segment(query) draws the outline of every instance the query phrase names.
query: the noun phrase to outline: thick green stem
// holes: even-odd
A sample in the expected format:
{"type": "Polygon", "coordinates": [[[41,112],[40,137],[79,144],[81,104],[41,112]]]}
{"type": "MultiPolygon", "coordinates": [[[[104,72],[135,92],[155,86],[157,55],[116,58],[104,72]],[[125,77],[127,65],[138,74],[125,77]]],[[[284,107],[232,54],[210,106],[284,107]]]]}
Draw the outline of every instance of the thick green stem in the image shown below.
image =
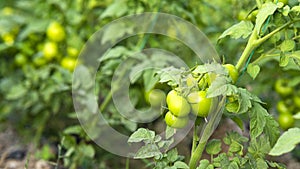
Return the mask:
{"type": "Polygon", "coordinates": [[[253,49],[256,49],[254,48],[259,45],[256,43],[257,39],[257,32],[255,27],[249,39],[245,49],[244,50],[237,64],[236,65],[236,69],[237,67],[238,71],[242,71],[241,70],[246,62],[253,49]]]}
{"type": "Polygon", "coordinates": [[[201,157],[205,147],[207,140],[204,142],[200,142],[197,146],[197,147],[193,153],[191,157],[191,159],[189,163],[189,165],[190,169],[195,169],[197,166],[198,162],[201,157]]]}

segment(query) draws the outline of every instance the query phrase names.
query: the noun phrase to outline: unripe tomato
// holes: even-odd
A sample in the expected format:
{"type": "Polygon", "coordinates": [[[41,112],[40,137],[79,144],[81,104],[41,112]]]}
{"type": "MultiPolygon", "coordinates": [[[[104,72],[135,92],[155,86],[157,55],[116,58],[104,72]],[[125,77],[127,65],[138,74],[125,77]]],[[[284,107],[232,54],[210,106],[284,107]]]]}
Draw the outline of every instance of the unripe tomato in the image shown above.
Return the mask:
{"type": "Polygon", "coordinates": [[[62,59],[61,64],[62,67],[71,71],[73,71],[76,65],[76,60],[72,58],[66,57],[62,59]]]}
{"type": "Polygon", "coordinates": [[[197,116],[202,117],[207,117],[210,111],[210,108],[212,104],[212,99],[210,98],[206,98],[206,91],[196,91],[198,92],[193,92],[189,94],[187,98],[189,103],[191,104],[192,112],[194,114],[197,116]]]}
{"type": "Polygon", "coordinates": [[[278,79],[275,83],[275,91],[282,96],[287,96],[291,94],[292,94],[293,90],[293,88],[288,86],[287,85],[287,81],[289,80],[285,79],[278,79]]]}
{"type": "Polygon", "coordinates": [[[287,114],[280,114],[278,118],[278,122],[281,128],[285,130],[294,126],[294,123],[295,121],[293,117],[290,113],[285,113],[287,114]]]}
{"type": "Polygon", "coordinates": [[[34,65],[39,67],[44,65],[48,62],[47,61],[44,57],[35,57],[33,60],[34,65]]]}
{"type": "Polygon", "coordinates": [[[57,42],[59,42],[65,39],[65,31],[61,24],[55,21],[51,23],[50,24],[47,29],[47,37],[51,40],[57,42]]]}
{"type": "Polygon", "coordinates": [[[13,34],[11,33],[5,33],[7,34],[3,34],[2,37],[3,40],[5,44],[9,46],[13,45],[15,38],[13,34]]]}
{"type": "Polygon", "coordinates": [[[294,103],[296,107],[300,108],[300,96],[299,95],[295,95],[293,98],[294,103]]]}
{"type": "Polygon", "coordinates": [[[77,57],[79,53],[78,49],[72,47],[68,47],[67,50],[68,56],[76,58],[77,57]]]}
{"type": "Polygon", "coordinates": [[[228,70],[229,75],[231,78],[233,83],[235,84],[236,83],[238,79],[239,73],[235,66],[231,64],[224,64],[226,65],[222,65],[228,70]]]}
{"type": "Polygon", "coordinates": [[[188,116],[182,117],[177,117],[174,115],[169,111],[165,116],[165,121],[167,125],[173,128],[177,128],[180,129],[185,127],[188,123],[188,116]]]}
{"type": "Polygon", "coordinates": [[[56,43],[54,42],[47,42],[44,44],[43,51],[44,57],[48,60],[52,60],[54,58],[58,55],[58,48],[56,43]]]}
{"type": "Polygon", "coordinates": [[[282,100],[278,102],[276,107],[279,113],[284,114],[291,112],[291,111],[288,106],[287,106],[283,100],[282,100]]]}
{"type": "Polygon", "coordinates": [[[179,95],[175,90],[171,90],[168,94],[166,99],[169,110],[173,113],[172,114],[178,117],[188,116],[187,115],[189,114],[190,110],[190,106],[185,98],[179,95]]]}
{"type": "Polygon", "coordinates": [[[155,107],[159,107],[165,104],[166,99],[166,95],[162,90],[158,89],[153,89],[145,93],[145,98],[146,102],[151,104],[151,105],[155,107]]]}
{"type": "Polygon", "coordinates": [[[237,18],[238,18],[239,21],[246,20],[248,14],[249,13],[244,10],[241,10],[238,14],[237,18]]]}
{"type": "Polygon", "coordinates": [[[251,12],[248,17],[250,21],[255,22],[256,21],[256,17],[258,13],[258,10],[255,10],[251,12]]]}
{"type": "Polygon", "coordinates": [[[24,55],[20,53],[16,55],[15,61],[16,65],[21,66],[25,65],[27,61],[27,57],[24,55]]]}

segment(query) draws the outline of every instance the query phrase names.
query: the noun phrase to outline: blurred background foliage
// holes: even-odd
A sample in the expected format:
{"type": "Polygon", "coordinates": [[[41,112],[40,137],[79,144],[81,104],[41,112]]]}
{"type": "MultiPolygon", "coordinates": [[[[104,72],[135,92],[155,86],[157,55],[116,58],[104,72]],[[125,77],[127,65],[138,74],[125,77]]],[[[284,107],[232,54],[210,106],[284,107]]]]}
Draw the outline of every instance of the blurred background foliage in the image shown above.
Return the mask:
{"type": "MultiPolygon", "coordinates": [[[[179,0],[175,1],[163,0],[62,0],[14,0],[10,1],[0,1],[0,113],[1,131],[10,126],[28,142],[33,142],[36,147],[41,147],[37,157],[47,160],[57,160],[56,154],[48,155],[49,151],[48,144],[62,145],[60,153],[65,156],[60,162],[68,168],[119,168],[124,164],[124,160],[109,153],[96,146],[84,132],[79,125],[72,103],[72,72],[75,66],[76,60],[85,42],[98,30],[108,23],[120,17],[145,12],[161,12],[175,15],[191,22],[204,32],[225,62],[235,64],[245,45],[246,41],[242,40],[232,40],[228,38],[218,41],[218,38],[224,30],[247,17],[255,7],[255,1],[225,0],[179,0]],[[116,158],[120,159],[120,163],[109,162],[116,158]],[[47,140],[45,144],[42,140],[47,140]]],[[[96,91],[100,105],[104,102],[110,90],[110,82],[114,71],[124,58],[141,47],[145,35],[138,35],[123,41],[110,51],[113,59],[105,60],[103,65],[99,69],[96,81],[97,86],[96,91]]],[[[195,55],[188,47],[173,39],[159,35],[149,35],[144,48],[158,48],[173,52],[191,66],[195,64],[195,55]]],[[[110,125],[122,132],[129,134],[144,124],[136,124],[126,119],[117,112],[115,106],[108,100],[103,109],[104,116],[108,118],[110,125]]],[[[272,76],[281,75],[281,71],[274,75],[274,70],[278,70],[273,66],[267,65],[263,68],[266,74],[258,77],[256,86],[250,88],[264,96],[267,102],[269,97],[275,94],[271,92],[274,81],[267,81],[271,78],[269,72],[273,71],[272,76]]],[[[145,75],[130,86],[130,94],[132,103],[139,108],[143,108],[146,104],[144,98],[144,84],[148,77],[145,75]]],[[[114,39],[115,33],[111,32],[108,36],[114,39]]],[[[246,76],[243,80],[247,81],[250,77],[246,76]]],[[[289,76],[295,76],[291,72],[289,76]]],[[[147,127],[153,127],[151,123],[147,127]]]]}

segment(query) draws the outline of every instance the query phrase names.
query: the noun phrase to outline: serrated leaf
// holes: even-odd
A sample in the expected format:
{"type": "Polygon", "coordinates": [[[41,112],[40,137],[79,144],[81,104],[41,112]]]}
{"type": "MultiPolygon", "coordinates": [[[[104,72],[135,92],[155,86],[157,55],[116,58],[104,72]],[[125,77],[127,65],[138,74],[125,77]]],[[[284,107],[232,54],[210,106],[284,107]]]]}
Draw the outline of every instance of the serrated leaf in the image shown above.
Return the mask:
{"type": "Polygon", "coordinates": [[[149,141],[154,140],[155,136],[155,132],[144,128],[140,128],[136,131],[129,137],[128,142],[129,143],[139,142],[144,141],[149,141]]]}
{"type": "Polygon", "coordinates": [[[212,140],[208,142],[206,148],[206,152],[211,155],[215,155],[219,153],[221,150],[221,141],[217,139],[212,139],[212,140]]]}
{"type": "Polygon", "coordinates": [[[256,162],[257,168],[262,169],[268,169],[268,165],[264,159],[259,158],[255,160],[257,161],[256,162]]]}
{"type": "Polygon", "coordinates": [[[284,67],[288,65],[289,61],[289,57],[283,53],[280,54],[279,66],[284,67]]]}
{"type": "Polygon", "coordinates": [[[277,5],[271,2],[266,2],[268,3],[263,4],[262,8],[258,11],[258,13],[256,17],[256,22],[255,26],[257,31],[257,35],[259,35],[261,30],[261,28],[264,23],[268,17],[268,16],[273,14],[277,9],[277,5]]]}
{"type": "Polygon", "coordinates": [[[134,159],[135,158],[136,159],[140,159],[149,158],[162,155],[162,154],[157,146],[158,145],[152,144],[148,144],[144,146],[139,149],[135,155],[134,159]]]}
{"type": "Polygon", "coordinates": [[[167,126],[166,128],[165,135],[166,139],[168,139],[172,137],[172,135],[173,137],[176,132],[176,129],[175,129],[171,127],[167,126]]]}
{"type": "Polygon", "coordinates": [[[276,142],[280,134],[279,130],[279,126],[277,122],[272,116],[268,115],[266,118],[266,124],[264,130],[265,135],[267,136],[271,146],[275,146],[274,145],[276,142]]]}
{"type": "Polygon", "coordinates": [[[264,127],[265,127],[266,123],[265,117],[267,113],[265,109],[261,108],[263,107],[257,103],[254,103],[251,109],[250,110],[249,114],[250,120],[250,135],[252,139],[254,139],[258,137],[263,131],[264,127]]]}
{"type": "Polygon", "coordinates": [[[185,163],[181,161],[176,161],[174,164],[175,167],[179,169],[189,169],[189,166],[185,163]]]}
{"type": "Polygon", "coordinates": [[[281,51],[283,52],[287,52],[291,51],[295,48],[296,44],[294,40],[288,39],[286,40],[285,40],[281,43],[280,48],[281,51]]]}
{"type": "Polygon", "coordinates": [[[260,67],[257,65],[249,64],[247,68],[247,72],[254,80],[256,78],[260,71],[260,67]]]}
{"type": "Polygon", "coordinates": [[[198,165],[197,169],[207,169],[210,163],[207,159],[203,159],[202,161],[201,159],[199,166],[198,165]]]}
{"type": "Polygon", "coordinates": [[[178,158],[178,152],[176,148],[171,150],[167,153],[167,158],[169,162],[175,162],[178,158]]]}
{"type": "Polygon", "coordinates": [[[252,32],[253,28],[253,24],[249,21],[241,21],[240,23],[236,24],[224,31],[222,35],[218,38],[220,39],[225,38],[223,37],[230,36],[232,38],[237,39],[242,37],[244,39],[248,37],[252,32]]]}
{"type": "Polygon", "coordinates": [[[289,152],[294,149],[296,145],[300,143],[300,128],[292,128],[282,134],[277,141],[275,145],[271,150],[269,153],[269,155],[275,156],[279,156],[285,153],[289,152]]]}

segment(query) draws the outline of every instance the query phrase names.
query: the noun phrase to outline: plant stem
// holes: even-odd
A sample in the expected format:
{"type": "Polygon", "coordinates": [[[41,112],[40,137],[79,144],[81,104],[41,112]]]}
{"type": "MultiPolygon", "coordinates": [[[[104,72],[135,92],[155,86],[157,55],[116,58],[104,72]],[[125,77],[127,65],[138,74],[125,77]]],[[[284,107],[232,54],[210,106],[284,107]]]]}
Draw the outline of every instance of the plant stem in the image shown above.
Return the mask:
{"type": "Polygon", "coordinates": [[[243,52],[241,56],[236,65],[237,70],[240,71],[241,71],[242,68],[246,62],[253,49],[256,49],[254,48],[259,45],[256,43],[257,37],[257,30],[255,27],[247,43],[246,47],[243,52]]]}

